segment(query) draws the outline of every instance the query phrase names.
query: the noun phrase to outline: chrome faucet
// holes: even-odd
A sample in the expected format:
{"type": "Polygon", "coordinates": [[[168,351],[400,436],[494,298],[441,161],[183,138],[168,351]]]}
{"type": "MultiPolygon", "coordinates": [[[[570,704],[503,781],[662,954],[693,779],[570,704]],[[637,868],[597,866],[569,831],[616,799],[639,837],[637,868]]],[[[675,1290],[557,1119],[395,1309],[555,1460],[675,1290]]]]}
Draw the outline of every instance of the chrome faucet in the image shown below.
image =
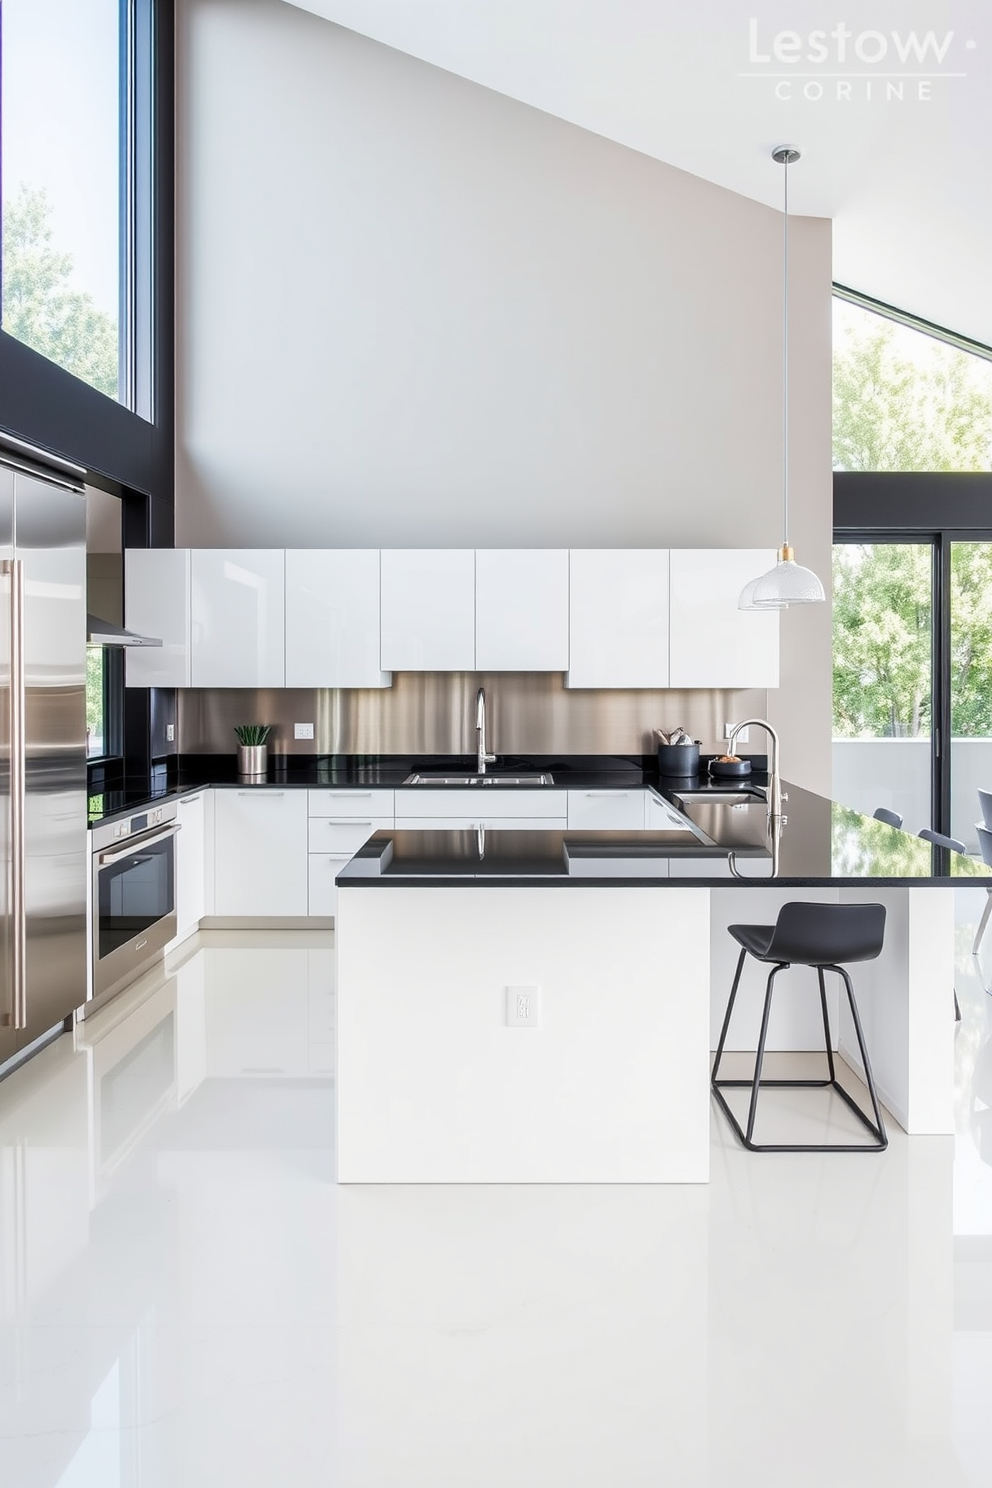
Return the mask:
{"type": "Polygon", "coordinates": [[[479,686],[476,702],[477,761],[477,773],[481,775],[485,773],[486,763],[494,763],[497,755],[486,752],[486,709],[484,688],[479,686]]]}
{"type": "Polygon", "coordinates": [[[730,732],[728,753],[733,754],[738,735],[745,727],[760,726],[767,732],[771,745],[770,769],[768,775],[767,797],[768,815],[772,821],[785,820],[782,814],[782,801],[788,799],[787,795],[782,795],[779,771],[779,738],[777,732],[768,721],[760,719],[747,719],[735,725],[730,732]]]}

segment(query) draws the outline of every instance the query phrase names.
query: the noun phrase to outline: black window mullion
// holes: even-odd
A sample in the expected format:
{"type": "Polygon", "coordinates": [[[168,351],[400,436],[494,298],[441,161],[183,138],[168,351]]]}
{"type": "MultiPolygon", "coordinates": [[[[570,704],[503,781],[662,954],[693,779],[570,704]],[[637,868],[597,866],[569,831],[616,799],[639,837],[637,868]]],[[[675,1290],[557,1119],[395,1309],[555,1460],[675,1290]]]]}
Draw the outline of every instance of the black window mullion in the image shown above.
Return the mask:
{"type": "Polygon", "coordinates": [[[945,529],[936,534],[933,552],[932,676],[933,698],[932,712],[934,727],[931,759],[932,775],[932,809],[935,829],[949,835],[951,827],[951,536],[945,529]]]}

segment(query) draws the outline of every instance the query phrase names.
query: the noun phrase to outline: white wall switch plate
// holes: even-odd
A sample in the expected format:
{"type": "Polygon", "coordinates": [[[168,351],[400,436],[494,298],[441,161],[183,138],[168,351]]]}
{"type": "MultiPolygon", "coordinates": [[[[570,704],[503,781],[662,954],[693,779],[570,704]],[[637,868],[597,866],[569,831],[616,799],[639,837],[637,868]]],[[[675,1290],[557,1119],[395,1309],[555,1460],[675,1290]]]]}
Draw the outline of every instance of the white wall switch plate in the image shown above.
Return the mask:
{"type": "Polygon", "coordinates": [[[535,1028],[540,1027],[540,988],[536,985],[515,985],[506,987],[506,1021],[508,1027],[535,1028]]]}
{"type": "Polygon", "coordinates": [[[166,742],[173,742],[175,738],[175,725],[171,723],[166,725],[166,742]]]}
{"type": "MultiPolygon", "coordinates": [[[[745,744],[749,743],[749,728],[744,728],[739,733],[737,739],[737,744],[745,744]]],[[[728,721],[725,726],[724,738],[728,740],[734,727],[732,723],[728,721]]]]}
{"type": "Polygon", "coordinates": [[[294,728],[294,738],[298,740],[314,739],[314,727],[313,723],[295,723],[294,728]]]}

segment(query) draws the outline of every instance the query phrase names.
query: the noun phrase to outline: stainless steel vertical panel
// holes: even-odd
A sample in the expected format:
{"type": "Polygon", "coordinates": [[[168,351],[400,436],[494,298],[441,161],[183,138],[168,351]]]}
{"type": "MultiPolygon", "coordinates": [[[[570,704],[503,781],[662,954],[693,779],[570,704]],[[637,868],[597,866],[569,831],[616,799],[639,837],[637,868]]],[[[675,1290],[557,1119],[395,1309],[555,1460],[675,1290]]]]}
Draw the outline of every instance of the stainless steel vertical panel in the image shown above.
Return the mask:
{"type": "Polygon", "coordinates": [[[17,1047],[23,1047],[67,1017],[86,998],[86,875],[87,869],[85,724],[85,500],[84,495],[17,472],[14,479],[14,556],[23,566],[25,844],[23,890],[26,919],[25,958],[25,1026],[16,1031],[17,1047]]]}
{"type": "Polygon", "coordinates": [[[16,1036],[14,1030],[14,986],[12,906],[13,870],[10,812],[11,804],[11,640],[11,575],[13,555],[13,473],[0,464],[0,618],[0,1064],[16,1052],[16,1036]]]}
{"type": "Polygon", "coordinates": [[[25,897],[26,816],[26,752],[24,614],[24,579],[22,563],[16,557],[9,564],[10,591],[10,831],[11,887],[10,900],[12,957],[11,962],[13,1027],[19,1031],[27,1026],[26,993],[26,905],[25,897]]]}

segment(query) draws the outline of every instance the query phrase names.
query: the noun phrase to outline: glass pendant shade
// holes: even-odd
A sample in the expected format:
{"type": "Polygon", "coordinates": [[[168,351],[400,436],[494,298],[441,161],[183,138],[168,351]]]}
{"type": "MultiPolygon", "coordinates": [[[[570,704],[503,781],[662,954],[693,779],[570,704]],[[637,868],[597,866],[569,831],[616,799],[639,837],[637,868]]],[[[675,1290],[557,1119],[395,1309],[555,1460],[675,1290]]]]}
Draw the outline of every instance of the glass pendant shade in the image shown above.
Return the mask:
{"type": "Polygon", "coordinates": [[[768,576],[762,575],[746,584],[740,595],[738,605],[739,610],[748,611],[759,609],[786,608],[784,602],[780,601],[776,602],[770,601],[759,606],[755,604],[754,597],[756,587],[768,576]]]}
{"type": "Polygon", "coordinates": [[[741,597],[742,609],[744,596],[748,589],[752,590],[749,608],[762,609],[790,607],[795,605],[825,602],[825,594],[821,581],[812,571],[797,564],[794,559],[793,550],[789,547],[783,547],[775,567],[747,586],[741,597]]]}

